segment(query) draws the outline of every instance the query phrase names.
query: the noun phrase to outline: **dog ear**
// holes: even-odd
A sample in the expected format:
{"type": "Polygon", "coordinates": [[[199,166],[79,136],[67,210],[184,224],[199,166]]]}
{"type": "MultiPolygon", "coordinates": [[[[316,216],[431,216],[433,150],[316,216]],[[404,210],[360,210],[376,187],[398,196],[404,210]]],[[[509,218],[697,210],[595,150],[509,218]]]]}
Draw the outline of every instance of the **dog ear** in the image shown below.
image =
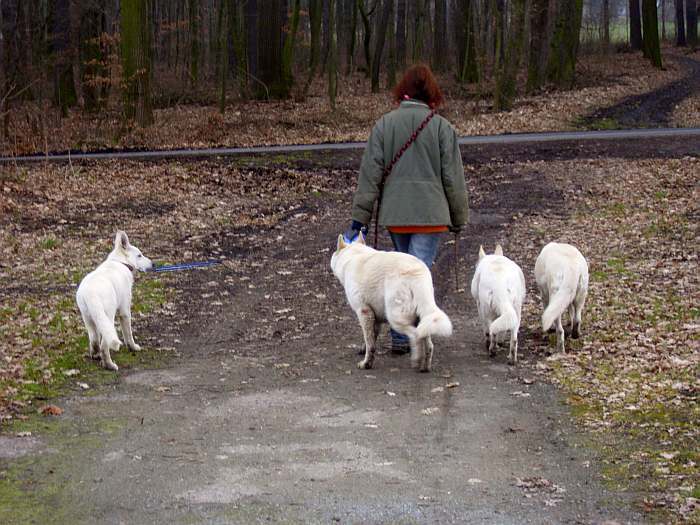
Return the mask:
{"type": "Polygon", "coordinates": [[[363,233],[360,231],[357,238],[356,242],[360,243],[361,244],[366,245],[365,237],[363,233]]]}
{"type": "Polygon", "coordinates": [[[341,250],[346,247],[346,243],[345,242],[342,234],[340,234],[338,235],[337,246],[337,251],[341,250]]]}
{"type": "Polygon", "coordinates": [[[478,255],[479,260],[481,260],[486,255],[484,249],[483,250],[483,245],[480,245],[480,247],[478,255]]]}
{"type": "Polygon", "coordinates": [[[120,248],[126,251],[130,245],[128,237],[125,232],[121,230],[117,232],[115,239],[115,248],[120,248]]]}
{"type": "Polygon", "coordinates": [[[500,244],[497,244],[495,250],[494,254],[496,255],[503,256],[503,250],[500,244]]]}

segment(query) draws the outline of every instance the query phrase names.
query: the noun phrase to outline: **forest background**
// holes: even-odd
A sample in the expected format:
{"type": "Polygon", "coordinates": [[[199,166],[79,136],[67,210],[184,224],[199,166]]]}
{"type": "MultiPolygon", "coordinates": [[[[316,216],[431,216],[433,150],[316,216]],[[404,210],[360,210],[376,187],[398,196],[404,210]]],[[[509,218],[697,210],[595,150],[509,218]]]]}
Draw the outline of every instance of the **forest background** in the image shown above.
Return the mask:
{"type": "MultiPolygon", "coordinates": [[[[431,64],[448,94],[448,112],[460,132],[477,134],[568,128],[577,124],[554,116],[575,115],[579,110],[546,103],[563,90],[580,89],[622,71],[642,82],[667,81],[661,49],[692,52],[697,46],[697,1],[691,0],[155,0],[0,0],[1,55],[0,90],[0,136],[3,153],[12,155],[56,151],[320,142],[364,139],[373,120],[391,106],[387,93],[405,66],[419,61],[431,64]],[[518,122],[478,117],[514,109],[519,97],[539,97],[539,105],[518,122]],[[532,115],[548,113],[549,124],[532,115]]],[[[610,120],[592,124],[596,127],[616,127],[610,120]]]]}

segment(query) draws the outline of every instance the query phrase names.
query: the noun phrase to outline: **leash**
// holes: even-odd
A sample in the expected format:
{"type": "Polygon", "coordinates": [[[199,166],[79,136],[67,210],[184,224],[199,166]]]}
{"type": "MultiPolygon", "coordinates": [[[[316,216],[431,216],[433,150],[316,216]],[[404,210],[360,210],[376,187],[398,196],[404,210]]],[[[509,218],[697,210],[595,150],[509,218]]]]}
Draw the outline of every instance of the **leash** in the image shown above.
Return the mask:
{"type": "Polygon", "coordinates": [[[149,271],[154,272],[167,272],[184,270],[188,270],[198,268],[204,268],[216,265],[221,263],[221,261],[215,260],[211,260],[209,261],[193,262],[169,265],[163,265],[156,267],[155,266],[149,271]]]}
{"type": "Polygon", "coordinates": [[[408,140],[397,152],[392,159],[388,166],[384,168],[381,180],[379,184],[379,190],[377,202],[375,207],[374,222],[374,235],[373,248],[377,249],[378,237],[378,220],[383,194],[384,185],[394,166],[405,152],[412,144],[416,140],[418,136],[436,114],[436,110],[431,110],[425,118],[412,134],[408,140]]]}
{"type": "Polygon", "coordinates": [[[458,247],[459,233],[455,231],[454,248],[454,273],[455,289],[455,293],[459,293],[458,274],[458,262],[459,252],[458,247]]]}

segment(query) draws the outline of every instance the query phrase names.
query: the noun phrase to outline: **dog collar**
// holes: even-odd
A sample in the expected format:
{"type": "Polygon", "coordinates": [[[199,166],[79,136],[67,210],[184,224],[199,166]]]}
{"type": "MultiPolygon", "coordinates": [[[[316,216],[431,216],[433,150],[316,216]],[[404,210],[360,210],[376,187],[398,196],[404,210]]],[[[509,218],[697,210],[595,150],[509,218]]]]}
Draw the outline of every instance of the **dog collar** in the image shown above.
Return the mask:
{"type": "Polygon", "coordinates": [[[119,261],[122,263],[120,264],[122,264],[128,268],[132,273],[135,271],[135,268],[131,265],[127,263],[119,261]]]}

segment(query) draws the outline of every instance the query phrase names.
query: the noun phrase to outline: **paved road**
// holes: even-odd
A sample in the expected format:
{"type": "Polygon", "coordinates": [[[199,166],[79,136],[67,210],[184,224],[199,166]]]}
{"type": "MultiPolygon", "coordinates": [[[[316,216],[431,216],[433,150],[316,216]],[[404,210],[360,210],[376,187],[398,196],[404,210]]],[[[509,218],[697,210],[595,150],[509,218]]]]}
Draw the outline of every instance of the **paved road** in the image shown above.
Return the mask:
{"type": "MultiPolygon", "coordinates": [[[[221,148],[163,150],[161,151],[140,151],[81,153],[40,155],[13,157],[0,157],[0,163],[18,163],[51,161],[60,162],[87,160],[123,159],[128,160],[153,160],[183,158],[202,158],[265,154],[277,154],[322,151],[336,151],[361,149],[365,147],[365,142],[341,143],[221,148]]],[[[532,133],[460,137],[460,145],[467,146],[489,145],[493,144],[502,145],[529,143],[600,141],[615,141],[669,138],[700,140],[700,128],[667,128],[663,129],[645,129],[532,133]]]]}

